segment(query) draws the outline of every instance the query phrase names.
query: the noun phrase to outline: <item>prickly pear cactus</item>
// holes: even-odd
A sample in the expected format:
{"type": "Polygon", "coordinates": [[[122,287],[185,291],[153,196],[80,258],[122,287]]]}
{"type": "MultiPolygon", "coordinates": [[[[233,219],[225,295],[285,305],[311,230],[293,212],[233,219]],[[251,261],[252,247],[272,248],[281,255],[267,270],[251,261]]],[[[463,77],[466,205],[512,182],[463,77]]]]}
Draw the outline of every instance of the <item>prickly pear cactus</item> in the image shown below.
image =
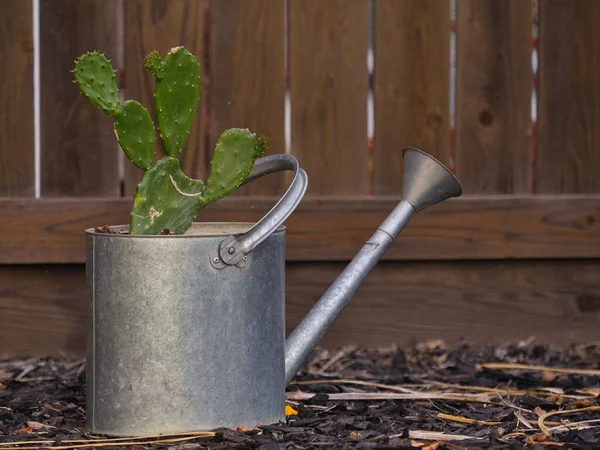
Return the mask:
{"type": "Polygon", "coordinates": [[[218,141],[211,161],[210,172],[206,184],[203,205],[205,206],[216,201],[229,194],[243,183],[250,173],[253,167],[255,159],[263,155],[265,146],[264,137],[257,140],[256,136],[247,129],[231,129],[224,132],[218,141]]]}
{"type": "Polygon", "coordinates": [[[120,110],[120,105],[118,96],[119,92],[116,83],[116,79],[115,72],[110,63],[104,55],[96,52],[92,52],[84,55],[77,59],[74,71],[75,77],[75,81],[78,85],[82,94],[95,106],[111,116],[117,116],[120,110]]]}
{"type": "Polygon", "coordinates": [[[81,92],[93,105],[114,118],[114,130],[119,144],[130,161],[144,172],[136,190],[130,218],[130,234],[152,235],[157,234],[182,234],[187,231],[202,208],[224,197],[241,185],[251,172],[256,159],[263,155],[267,147],[266,138],[257,136],[248,129],[232,128],[224,131],[218,142],[211,162],[210,173],[206,185],[201,181],[189,178],[181,170],[178,158],[188,139],[198,100],[200,77],[199,65],[195,57],[183,47],[176,47],[167,53],[163,61],[155,50],[144,58],[144,68],[156,77],[155,111],[159,134],[166,156],[155,162],[154,140],[155,128],[151,117],[145,107],[135,100],[127,100],[121,104],[115,80],[115,72],[107,58],[98,52],[86,53],[77,59],[74,72],[75,80],[81,92]]]}
{"type": "Polygon", "coordinates": [[[187,140],[196,109],[198,100],[200,80],[200,68],[196,58],[183,47],[177,47],[170,50],[161,63],[158,52],[153,52],[145,58],[144,67],[156,77],[155,108],[159,133],[165,151],[169,156],[177,157],[182,150],[187,140]]]}
{"type": "Polygon", "coordinates": [[[154,125],[148,111],[138,102],[131,100],[120,104],[118,96],[118,90],[115,79],[115,72],[109,60],[102,54],[94,52],[87,53],[76,60],[74,72],[75,80],[81,92],[93,105],[114,118],[115,132],[118,142],[130,161],[142,170],[148,170],[151,166],[155,154],[154,145],[154,125]]]}
{"type": "Polygon", "coordinates": [[[184,175],[180,168],[178,159],[166,155],[162,160],[157,161],[151,169],[145,172],[136,190],[131,215],[131,234],[156,234],[167,228],[171,234],[182,234],[190,227],[201,206],[199,200],[204,190],[204,184],[199,180],[193,180],[184,175]]]}
{"type": "Polygon", "coordinates": [[[114,123],[116,136],[119,143],[129,160],[139,168],[143,170],[149,170],[152,165],[155,153],[154,144],[154,125],[148,111],[139,103],[133,100],[129,100],[124,102],[119,113],[116,117],[114,123]]]}

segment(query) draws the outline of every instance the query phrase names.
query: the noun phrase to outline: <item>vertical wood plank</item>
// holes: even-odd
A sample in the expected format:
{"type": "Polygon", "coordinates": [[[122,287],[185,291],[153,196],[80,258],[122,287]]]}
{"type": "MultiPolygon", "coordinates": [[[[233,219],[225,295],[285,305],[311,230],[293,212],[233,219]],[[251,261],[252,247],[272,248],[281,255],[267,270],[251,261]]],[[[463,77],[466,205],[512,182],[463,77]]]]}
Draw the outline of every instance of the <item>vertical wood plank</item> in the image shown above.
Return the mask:
{"type": "Polygon", "coordinates": [[[530,140],[531,118],[531,41],[532,11],[531,2],[520,0],[459,0],[457,6],[457,77],[456,128],[456,174],[461,181],[465,194],[517,194],[530,192],[532,150],[530,140]]]}
{"type": "Polygon", "coordinates": [[[33,114],[33,85],[32,81],[33,63],[32,9],[30,1],[13,2],[4,1],[0,8],[0,196],[32,196],[34,192],[34,137],[33,114]]]}
{"type": "Polygon", "coordinates": [[[374,65],[375,122],[374,141],[374,193],[382,195],[400,195],[402,182],[402,150],[406,147],[417,147],[447,164],[450,158],[449,151],[449,42],[450,34],[449,5],[447,0],[375,0],[374,65]]]}
{"type": "Polygon", "coordinates": [[[40,0],[41,147],[41,196],[115,196],[119,195],[118,146],[113,129],[113,118],[95,108],[81,94],[73,79],[74,60],[84,52],[97,50],[105,54],[118,71],[117,0],[40,0]]]}
{"type": "MultiPolygon", "coordinates": [[[[211,76],[210,145],[208,152],[211,156],[220,135],[229,127],[248,128],[258,135],[265,135],[269,143],[268,154],[285,153],[284,115],[285,111],[285,19],[285,0],[220,0],[211,3],[211,41],[210,60],[211,76]]],[[[284,178],[277,173],[236,189],[231,195],[254,195],[281,194],[284,178]]]]}
{"type": "MultiPolygon", "coordinates": [[[[124,29],[125,51],[124,56],[125,76],[124,81],[125,87],[124,92],[127,99],[135,99],[147,108],[153,118],[156,128],[156,118],[154,109],[155,77],[143,69],[143,57],[154,50],[158,50],[162,58],[172,47],[183,46],[195,56],[200,64],[202,75],[198,103],[188,140],[180,156],[181,168],[187,176],[200,178],[204,175],[205,159],[205,146],[203,138],[203,107],[207,81],[205,77],[203,35],[205,15],[204,11],[205,1],[195,0],[125,0],[124,5],[124,29]]],[[[130,161],[124,158],[125,170],[125,184],[124,195],[129,196],[134,194],[137,184],[141,178],[142,171],[134,166],[130,161]]],[[[157,159],[164,155],[157,130],[156,141],[157,159]]]]}
{"type": "Polygon", "coordinates": [[[593,193],[600,192],[600,35],[597,28],[600,21],[600,2],[593,0],[540,0],[540,50],[538,122],[538,136],[535,167],[535,193],[593,193]]]}
{"type": "Polygon", "coordinates": [[[369,188],[367,123],[367,103],[368,75],[366,61],[368,45],[369,9],[368,0],[289,0],[289,44],[292,146],[292,151],[310,177],[307,194],[329,194],[341,195],[368,194],[369,188]]]}

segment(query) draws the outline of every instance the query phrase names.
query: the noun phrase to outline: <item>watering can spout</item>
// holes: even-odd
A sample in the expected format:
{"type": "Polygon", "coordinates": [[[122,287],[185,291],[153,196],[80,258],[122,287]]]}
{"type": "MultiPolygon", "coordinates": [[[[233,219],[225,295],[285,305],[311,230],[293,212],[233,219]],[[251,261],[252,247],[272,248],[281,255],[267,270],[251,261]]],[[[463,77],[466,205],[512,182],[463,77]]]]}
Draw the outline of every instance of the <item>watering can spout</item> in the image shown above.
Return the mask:
{"type": "Polygon", "coordinates": [[[286,385],[292,380],[330,327],[348,303],[366,277],[379,261],[387,249],[406,225],[414,213],[453,197],[462,195],[462,189],[457,179],[441,162],[429,155],[415,148],[406,148],[403,153],[404,163],[403,176],[402,199],[340,275],[286,340],[285,347],[285,379],[286,385]]]}

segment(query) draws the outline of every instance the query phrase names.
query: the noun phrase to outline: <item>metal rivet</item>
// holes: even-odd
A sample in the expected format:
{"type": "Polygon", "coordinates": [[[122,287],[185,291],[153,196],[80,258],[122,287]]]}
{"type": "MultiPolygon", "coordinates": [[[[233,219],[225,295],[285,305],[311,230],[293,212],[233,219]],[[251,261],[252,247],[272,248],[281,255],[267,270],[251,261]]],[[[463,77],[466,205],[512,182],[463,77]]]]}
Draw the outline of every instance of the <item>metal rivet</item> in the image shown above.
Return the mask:
{"type": "Polygon", "coordinates": [[[213,261],[215,262],[213,263],[218,263],[219,262],[219,258],[218,257],[214,257],[213,261]]]}
{"type": "Polygon", "coordinates": [[[247,256],[245,256],[241,259],[243,259],[243,261],[247,261],[248,257],[247,259],[247,256]]]}
{"type": "Polygon", "coordinates": [[[232,255],[233,253],[234,255],[235,249],[232,247],[231,247],[228,249],[228,253],[232,255]]]}

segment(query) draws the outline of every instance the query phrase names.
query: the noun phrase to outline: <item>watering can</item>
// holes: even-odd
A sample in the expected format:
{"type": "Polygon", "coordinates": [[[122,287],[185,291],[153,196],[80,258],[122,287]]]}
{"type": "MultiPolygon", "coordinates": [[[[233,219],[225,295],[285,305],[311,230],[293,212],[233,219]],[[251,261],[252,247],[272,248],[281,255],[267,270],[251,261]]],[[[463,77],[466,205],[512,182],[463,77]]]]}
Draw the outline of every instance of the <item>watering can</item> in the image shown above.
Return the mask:
{"type": "Polygon", "coordinates": [[[285,420],[285,389],[370,272],[416,212],[462,193],[460,184],[447,168],[433,157],[417,149],[407,147],[404,151],[403,198],[293,332],[285,339],[285,228],[282,224],[301,201],[307,186],[307,176],[293,156],[287,154],[267,156],[257,160],[246,183],[264,175],[283,170],[294,171],[293,180],[284,195],[258,223],[194,223],[185,234],[152,236],[129,235],[125,225],[109,227],[114,233],[101,233],[86,229],[88,319],[87,334],[87,426],[90,432],[112,436],[137,436],[211,430],[217,428],[253,427],[285,420]]]}

